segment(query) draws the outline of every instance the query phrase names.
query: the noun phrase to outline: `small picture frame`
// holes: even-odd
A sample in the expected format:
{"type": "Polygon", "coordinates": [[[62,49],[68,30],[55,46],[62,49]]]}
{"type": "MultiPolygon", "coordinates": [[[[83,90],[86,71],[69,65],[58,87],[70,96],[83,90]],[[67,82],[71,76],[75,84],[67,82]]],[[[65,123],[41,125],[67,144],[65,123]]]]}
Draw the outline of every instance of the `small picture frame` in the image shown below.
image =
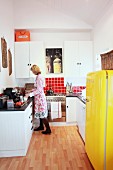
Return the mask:
{"type": "Polygon", "coordinates": [[[45,54],[46,53],[45,57],[46,65],[46,74],[53,73],[57,74],[62,73],[63,73],[63,69],[62,56],[62,48],[46,48],[45,54]]]}

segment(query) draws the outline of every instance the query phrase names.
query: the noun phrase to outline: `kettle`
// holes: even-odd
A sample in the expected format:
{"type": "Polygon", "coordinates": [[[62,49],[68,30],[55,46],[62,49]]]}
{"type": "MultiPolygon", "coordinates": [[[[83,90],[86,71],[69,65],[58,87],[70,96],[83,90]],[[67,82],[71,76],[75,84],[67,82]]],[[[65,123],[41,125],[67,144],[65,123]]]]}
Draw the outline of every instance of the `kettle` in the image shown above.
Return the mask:
{"type": "Polygon", "coordinates": [[[54,92],[51,87],[50,89],[46,91],[46,95],[53,95],[54,93],[54,92]]]}

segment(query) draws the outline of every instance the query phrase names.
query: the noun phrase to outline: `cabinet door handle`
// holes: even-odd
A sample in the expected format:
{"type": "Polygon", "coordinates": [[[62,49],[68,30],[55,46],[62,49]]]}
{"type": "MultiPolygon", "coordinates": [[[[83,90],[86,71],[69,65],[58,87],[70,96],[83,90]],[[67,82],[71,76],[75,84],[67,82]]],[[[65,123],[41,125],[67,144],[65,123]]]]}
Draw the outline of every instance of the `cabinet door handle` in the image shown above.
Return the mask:
{"type": "Polygon", "coordinates": [[[33,125],[31,129],[32,131],[33,129],[33,125]]]}
{"type": "Polygon", "coordinates": [[[30,109],[32,106],[31,104],[30,109]]]}
{"type": "Polygon", "coordinates": [[[68,106],[67,107],[68,109],[68,106]]]}
{"type": "Polygon", "coordinates": [[[31,120],[31,124],[33,121],[34,120],[31,120]]]}
{"type": "Polygon", "coordinates": [[[32,112],[30,116],[29,115],[29,120],[32,115],[32,112]]]}
{"type": "Polygon", "coordinates": [[[29,64],[28,65],[29,67],[29,64]]]}
{"type": "Polygon", "coordinates": [[[31,64],[30,65],[31,67],[31,64]]]}

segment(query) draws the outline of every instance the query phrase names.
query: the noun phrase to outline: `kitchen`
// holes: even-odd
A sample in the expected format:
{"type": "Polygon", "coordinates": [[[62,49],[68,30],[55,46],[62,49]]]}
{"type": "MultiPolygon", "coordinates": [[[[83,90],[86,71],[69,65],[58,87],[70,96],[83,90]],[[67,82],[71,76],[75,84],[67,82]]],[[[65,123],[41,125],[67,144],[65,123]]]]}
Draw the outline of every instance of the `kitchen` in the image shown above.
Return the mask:
{"type": "MultiPolygon", "coordinates": [[[[33,82],[32,78],[28,79],[24,78],[24,80],[19,78],[20,79],[15,79],[14,56],[14,29],[17,30],[22,29],[26,29],[30,30],[31,34],[31,41],[44,41],[45,47],[48,48],[54,48],[59,47],[57,48],[63,47],[63,41],[93,41],[93,70],[100,70],[100,54],[111,49],[112,49],[113,40],[111,35],[112,35],[113,14],[112,13],[113,5],[111,1],[103,1],[103,7],[98,1],[92,20],[89,20],[89,25],[75,17],[69,17],[63,13],[63,14],[57,11],[57,7],[61,8],[60,3],[56,5],[54,11],[54,4],[49,5],[50,1],[43,6],[42,2],[31,1],[27,2],[28,8],[25,9],[26,1],[19,1],[18,3],[16,0],[14,5],[12,1],[8,2],[4,1],[0,1],[1,5],[0,9],[1,13],[0,17],[2,22],[0,30],[0,35],[6,39],[8,48],[9,50],[9,47],[13,55],[13,67],[12,69],[13,71],[11,76],[8,75],[8,68],[0,68],[1,72],[0,73],[0,93],[2,93],[3,89],[7,87],[23,86],[27,82],[33,82]],[[97,11],[101,10],[101,15],[99,22],[94,25],[95,21],[93,17],[94,17],[99,19],[97,11]],[[29,12],[31,16],[26,15],[29,12]],[[7,11],[4,15],[4,10],[7,11]],[[33,2],[34,6],[32,7],[33,2]],[[21,6],[21,9],[18,7],[21,6]],[[33,19],[29,19],[32,17],[33,19]],[[103,8],[103,14],[102,12],[103,8]]],[[[76,73],[76,82],[73,82],[73,84],[76,83],[76,86],[84,86],[85,82],[83,78],[79,77],[76,73]]],[[[60,75],[53,75],[57,78],[65,76],[65,72],[60,75]]],[[[70,2],[66,2],[68,7],[75,7],[70,2]]],[[[45,75],[46,78],[52,78],[53,74],[49,75],[45,75]]],[[[64,64],[64,69],[68,72],[69,67],[67,68],[64,64]]],[[[70,79],[73,80],[74,73],[70,79]]],[[[90,12],[93,11],[91,7],[90,12]]],[[[40,67],[43,69],[43,66],[40,67]]],[[[87,9],[85,12],[87,13],[87,9]]],[[[85,0],[84,5],[85,7],[85,0]]],[[[78,10],[82,13],[80,10],[78,10]]],[[[64,12],[67,10],[63,11],[64,12]]]]}

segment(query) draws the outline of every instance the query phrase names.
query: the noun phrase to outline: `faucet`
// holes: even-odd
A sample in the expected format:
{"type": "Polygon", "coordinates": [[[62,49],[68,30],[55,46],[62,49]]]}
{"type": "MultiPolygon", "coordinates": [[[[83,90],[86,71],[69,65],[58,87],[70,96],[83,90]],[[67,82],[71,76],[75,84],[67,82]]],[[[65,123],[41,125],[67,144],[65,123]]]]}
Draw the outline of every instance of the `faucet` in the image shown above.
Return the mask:
{"type": "Polygon", "coordinates": [[[67,81],[66,88],[66,93],[73,93],[72,87],[72,83],[69,84],[67,81]]]}
{"type": "Polygon", "coordinates": [[[72,83],[70,83],[70,91],[68,92],[73,93],[72,87],[72,83]]]}

